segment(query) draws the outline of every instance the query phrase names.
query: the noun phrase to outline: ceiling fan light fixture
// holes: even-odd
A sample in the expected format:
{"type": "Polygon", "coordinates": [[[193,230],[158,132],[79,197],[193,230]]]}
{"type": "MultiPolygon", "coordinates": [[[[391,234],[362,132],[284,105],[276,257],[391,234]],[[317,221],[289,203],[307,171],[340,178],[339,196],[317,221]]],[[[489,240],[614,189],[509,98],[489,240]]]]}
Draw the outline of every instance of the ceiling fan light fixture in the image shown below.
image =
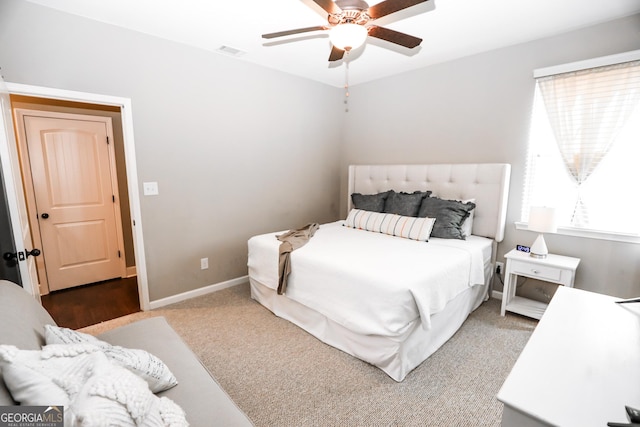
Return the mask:
{"type": "Polygon", "coordinates": [[[331,29],[329,36],[332,45],[339,49],[348,51],[360,47],[366,40],[368,33],[367,29],[362,25],[350,23],[344,23],[336,26],[331,29]]]}

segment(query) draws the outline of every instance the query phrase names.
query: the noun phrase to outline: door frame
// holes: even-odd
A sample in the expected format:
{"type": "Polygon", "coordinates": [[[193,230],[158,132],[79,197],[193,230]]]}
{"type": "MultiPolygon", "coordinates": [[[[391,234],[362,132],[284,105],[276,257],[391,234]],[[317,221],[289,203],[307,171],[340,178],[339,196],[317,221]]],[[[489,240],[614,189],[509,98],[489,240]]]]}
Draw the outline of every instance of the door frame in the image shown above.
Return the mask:
{"type": "Polygon", "coordinates": [[[46,267],[46,253],[44,247],[37,217],[37,208],[31,159],[28,147],[27,133],[25,126],[25,116],[46,118],[80,120],[103,123],[106,128],[106,132],[111,141],[108,145],[110,181],[115,198],[113,202],[118,249],[122,251],[122,256],[119,261],[119,265],[121,277],[127,277],[127,270],[124,253],[124,244],[122,220],[120,212],[120,199],[116,166],[112,119],[110,117],[93,115],[22,108],[12,108],[13,116],[16,122],[14,128],[16,135],[20,156],[27,210],[31,224],[32,238],[34,247],[41,248],[44,256],[36,257],[36,264],[39,277],[41,295],[50,293],[49,280],[46,267]]]}
{"type": "MultiPolygon", "coordinates": [[[[6,86],[10,94],[29,96],[120,107],[121,113],[127,182],[128,188],[137,277],[138,291],[141,309],[146,311],[150,309],[147,273],[141,210],[141,202],[140,198],[136,156],[133,127],[133,117],[131,99],[129,98],[37,86],[6,82],[6,86]]],[[[10,170],[13,176],[20,176],[21,171],[10,170]]],[[[34,290],[29,290],[32,294],[34,290]]]]}
{"type": "Polygon", "coordinates": [[[40,296],[38,278],[35,266],[34,256],[30,261],[25,255],[30,250],[27,246],[33,249],[31,236],[23,194],[23,188],[21,179],[17,145],[15,138],[11,113],[10,96],[5,83],[0,75],[0,162],[2,166],[1,171],[5,185],[6,201],[9,213],[9,220],[14,242],[16,253],[18,257],[18,273],[22,283],[22,287],[40,302],[40,296]],[[20,254],[25,257],[24,261],[20,259],[20,254]]]}

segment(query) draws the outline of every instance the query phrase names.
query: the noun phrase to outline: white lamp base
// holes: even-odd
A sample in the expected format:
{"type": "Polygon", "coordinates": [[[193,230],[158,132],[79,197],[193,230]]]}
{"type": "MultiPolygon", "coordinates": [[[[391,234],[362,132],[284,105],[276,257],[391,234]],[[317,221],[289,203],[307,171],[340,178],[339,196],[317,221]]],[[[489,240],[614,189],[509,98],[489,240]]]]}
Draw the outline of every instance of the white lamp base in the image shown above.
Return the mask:
{"type": "Polygon", "coordinates": [[[548,254],[548,250],[542,232],[536,239],[530,249],[530,256],[537,258],[546,258],[548,254]]]}

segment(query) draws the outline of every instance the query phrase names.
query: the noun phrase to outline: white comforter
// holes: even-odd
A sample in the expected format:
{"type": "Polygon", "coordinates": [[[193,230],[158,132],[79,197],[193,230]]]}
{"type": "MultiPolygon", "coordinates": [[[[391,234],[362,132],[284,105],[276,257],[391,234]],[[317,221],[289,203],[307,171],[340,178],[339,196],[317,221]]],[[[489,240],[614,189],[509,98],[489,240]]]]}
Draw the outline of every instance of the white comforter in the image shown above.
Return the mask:
{"type": "MultiPolygon", "coordinates": [[[[432,238],[429,242],[420,242],[346,227],[339,222],[323,224],[308,243],[291,254],[292,272],[289,277],[286,296],[317,311],[356,333],[389,336],[401,336],[419,319],[425,329],[430,329],[430,316],[442,310],[449,301],[471,286],[484,283],[484,267],[483,252],[490,243],[489,239],[471,236],[465,241],[432,238]]],[[[275,237],[277,232],[252,237],[248,242],[249,252],[248,261],[249,277],[274,290],[278,287],[278,247],[280,243],[275,237]]]]}

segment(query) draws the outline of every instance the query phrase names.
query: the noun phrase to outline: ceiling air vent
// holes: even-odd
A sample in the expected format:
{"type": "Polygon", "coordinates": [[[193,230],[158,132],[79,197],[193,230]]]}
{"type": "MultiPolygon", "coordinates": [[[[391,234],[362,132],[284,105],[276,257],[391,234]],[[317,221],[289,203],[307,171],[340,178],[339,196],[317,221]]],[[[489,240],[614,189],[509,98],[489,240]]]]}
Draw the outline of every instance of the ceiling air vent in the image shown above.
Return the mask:
{"type": "Polygon", "coordinates": [[[217,50],[217,52],[225,54],[231,56],[239,57],[244,55],[246,52],[229,46],[221,45],[217,50]]]}

